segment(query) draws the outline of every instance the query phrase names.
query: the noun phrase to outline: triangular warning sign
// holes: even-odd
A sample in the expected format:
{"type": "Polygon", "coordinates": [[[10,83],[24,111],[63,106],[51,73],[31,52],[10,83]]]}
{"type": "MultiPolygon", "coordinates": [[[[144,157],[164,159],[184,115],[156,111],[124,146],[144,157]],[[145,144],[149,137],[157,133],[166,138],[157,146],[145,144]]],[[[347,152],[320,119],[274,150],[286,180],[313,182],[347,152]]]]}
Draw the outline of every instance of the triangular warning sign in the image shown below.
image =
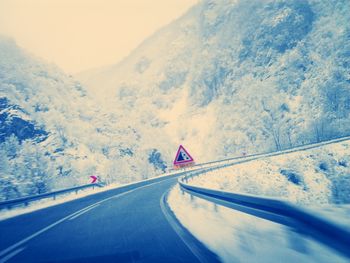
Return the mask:
{"type": "Polygon", "coordinates": [[[175,165],[185,164],[193,162],[194,160],[191,156],[185,149],[182,145],[180,145],[177,152],[175,159],[173,163],[175,165]]]}

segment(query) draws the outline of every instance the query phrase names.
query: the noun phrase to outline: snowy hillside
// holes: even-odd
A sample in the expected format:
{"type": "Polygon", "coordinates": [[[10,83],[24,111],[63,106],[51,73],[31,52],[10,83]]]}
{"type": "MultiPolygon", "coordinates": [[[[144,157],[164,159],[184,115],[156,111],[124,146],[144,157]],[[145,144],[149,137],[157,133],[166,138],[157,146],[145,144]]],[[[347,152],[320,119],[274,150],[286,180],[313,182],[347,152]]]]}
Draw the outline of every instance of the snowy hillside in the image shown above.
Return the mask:
{"type": "Polygon", "coordinates": [[[348,140],[343,142],[339,142],[303,151],[299,151],[260,159],[209,172],[203,175],[194,178],[190,183],[198,186],[232,192],[252,194],[286,199],[293,202],[304,205],[337,204],[350,204],[350,141],[348,140]]]}
{"type": "Polygon", "coordinates": [[[140,134],[161,131],[161,138],[166,144],[159,147],[168,163],[173,156],[168,154],[180,143],[187,146],[197,161],[204,161],[242,154],[278,150],[306,143],[320,141],[349,134],[350,120],[350,70],[350,2],[346,0],[320,1],[278,0],[233,0],[213,1],[205,0],[192,8],[183,16],[149,38],[119,64],[79,74],[78,78],[110,109],[120,112],[129,117],[140,134]]]}
{"type": "Polygon", "coordinates": [[[0,183],[3,195],[1,200],[89,182],[89,176],[95,174],[100,176],[103,181],[124,183],[149,177],[161,173],[170,167],[179,144],[184,145],[198,163],[222,158],[282,149],[350,134],[350,23],[350,2],[346,0],[311,0],[307,1],[291,0],[229,0],[215,1],[203,0],[181,17],[146,40],[120,63],[77,75],[82,84],[56,67],[31,56],[6,37],[0,37],[0,145],[0,183]]]}
{"type": "Polygon", "coordinates": [[[163,171],[165,166],[158,151],[153,148],[143,148],[135,142],[143,141],[131,126],[126,127],[120,126],[118,117],[112,112],[104,111],[78,82],[64,73],[54,65],[50,65],[32,56],[20,48],[10,39],[1,36],[0,41],[0,156],[0,186],[1,192],[0,199],[9,199],[31,194],[41,193],[55,189],[88,183],[91,175],[99,175],[104,182],[115,182],[124,183],[152,176],[163,171]]]}
{"type": "MultiPolygon", "coordinates": [[[[345,230],[350,230],[350,139],[316,147],[258,159],[245,162],[205,173],[188,179],[187,184],[211,189],[256,196],[290,202],[294,204],[300,209],[304,209],[313,215],[338,226],[345,230]]],[[[245,204],[228,207],[224,205],[216,204],[183,191],[179,186],[175,186],[170,192],[168,199],[169,205],[179,221],[188,230],[199,240],[218,255],[222,262],[345,262],[349,262],[349,258],[337,253],[336,250],[328,248],[320,243],[318,238],[311,239],[312,235],[300,235],[295,233],[304,233],[282,223],[276,223],[267,216],[259,216],[259,208],[248,209],[245,204]]],[[[307,221],[307,226],[312,225],[311,220],[307,221]]],[[[264,203],[269,208],[269,202],[264,203]]]]}

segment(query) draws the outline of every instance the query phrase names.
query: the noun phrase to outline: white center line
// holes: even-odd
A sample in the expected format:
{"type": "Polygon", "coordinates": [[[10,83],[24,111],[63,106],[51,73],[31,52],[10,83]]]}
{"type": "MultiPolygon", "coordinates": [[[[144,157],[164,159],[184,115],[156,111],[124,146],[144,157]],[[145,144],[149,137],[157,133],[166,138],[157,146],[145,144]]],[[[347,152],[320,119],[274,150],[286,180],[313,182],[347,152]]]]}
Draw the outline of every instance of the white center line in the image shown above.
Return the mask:
{"type": "Polygon", "coordinates": [[[1,251],[0,252],[0,257],[4,255],[10,251],[20,246],[28,241],[45,232],[57,225],[70,218],[75,216],[75,215],[79,214],[84,211],[102,203],[112,199],[121,197],[132,192],[157,184],[173,179],[175,177],[172,177],[158,182],[156,182],[136,188],[133,189],[110,197],[102,200],[86,207],[63,218],[57,221],[46,227],[31,235],[14,244],[7,248],[1,251]]]}
{"type": "Polygon", "coordinates": [[[8,261],[8,260],[12,258],[25,249],[25,247],[21,247],[23,248],[20,248],[12,252],[6,256],[1,259],[0,258],[0,263],[4,263],[8,261]]]}
{"type": "Polygon", "coordinates": [[[31,235],[25,238],[11,246],[0,252],[0,256],[2,256],[7,253],[13,249],[14,249],[21,245],[37,236],[46,231],[61,223],[72,216],[86,210],[88,208],[92,206],[90,206],[82,209],[63,218],[46,227],[31,235]]]}
{"type": "Polygon", "coordinates": [[[72,220],[89,211],[99,206],[101,204],[98,204],[94,206],[84,210],[84,211],[81,212],[75,215],[68,220],[72,220]]]}

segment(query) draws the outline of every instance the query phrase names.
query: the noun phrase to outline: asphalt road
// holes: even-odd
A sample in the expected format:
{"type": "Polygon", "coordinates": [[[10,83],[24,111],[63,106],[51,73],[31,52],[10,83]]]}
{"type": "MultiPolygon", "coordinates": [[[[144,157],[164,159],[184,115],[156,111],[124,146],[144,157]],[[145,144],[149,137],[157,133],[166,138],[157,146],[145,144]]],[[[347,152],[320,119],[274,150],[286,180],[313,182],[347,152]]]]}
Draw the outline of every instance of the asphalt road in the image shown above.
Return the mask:
{"type": "Polygon", "coordinates": [[[5,262],[154,262],[199,262],[198,257],[191,251],[200,249],[199,254],[205,255],[210,252],[197,241],[191,240],[190,244],[184,242],[180,236],[169,223],[161,208],[160,201],[163,195],[170,187],[176,183],[177,176],[160,181],[141,183],[137,188],[129,187],[107,191],[69,202],[5,220],[0,222],[0,263],[5,262]]]}
{"type": "MultiPolygon", "coordinates": [[[[188,231],[175,224],[177,220],[171,220],[172,216],[163,212],[160,203],[161,198],[177,180],[177,177],[170,177],[158,178],[152,181],[146,181],[96,194],[44,209],[5,220],[0,222],[0,263],[9,262],[148,262],[156,263],[161,262],[167,263],[176,262],[218,262],[217,257],[196,240],[188,231]]],[[[336,140],[304,146],[281,152],[254,155],[228,160],[233,163],[237,163],[296,151],[305,150],[336,142],[348,140],[350,136],[336,140]]]]}

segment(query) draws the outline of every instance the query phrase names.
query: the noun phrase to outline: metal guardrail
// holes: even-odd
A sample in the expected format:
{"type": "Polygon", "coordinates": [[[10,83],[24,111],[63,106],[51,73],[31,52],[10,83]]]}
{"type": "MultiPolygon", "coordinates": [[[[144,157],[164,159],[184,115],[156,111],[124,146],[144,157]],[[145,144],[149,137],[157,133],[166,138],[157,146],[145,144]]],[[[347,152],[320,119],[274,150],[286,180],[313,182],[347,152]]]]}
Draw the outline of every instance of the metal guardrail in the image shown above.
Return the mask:
{"type": "MultiPolygon", "coordinates": [[[[191,173],[182,177],[178,181],[181,189],[189,194],[206,200],[216,204],[220,205],[246,213],[265,219],[294,228],[300,233],[310,236],[316,240],[336,250],[350,259],[350,232],[342,227],[325,219],[312,214],[311,212],[297,206],[285,200],[280,200],[267,197],[237,193],[233,193],[210,189],[189,185],[188,182],[192,177],[204,172],[200,172],[191,173]]],[[[206,169],[208,171],[213,169],[206,169]]]]}
{"type": "MultiPolygon", "coordinates": [[[[186,167],[187,171],[190,171],[192,167],[193,170],[199,167],[200,169],[207,168],[218,168],[216,167],[223,168],[221,167],[237,164],[236,160],[237,161],[242,160],[242,162],[253,160],[264,157],[270,157],[285,154],[294,152],[307,150],[334,143],[350,140],[350,136],[345,136],[347,137],[343,137],[326,141],[315,143],[306,144],[297,146],[292,148],[279,151],[268,152],[249,155],[233,157],[219,160],[196,164],[192,166],[190,167],[186,167]]],[[[170,171],[174,171],[171,168],[170,171]]]]}
{"type": "MultiPolygon", "coordinates": [[[[95,183],[93,184],[88,184],[80,186],[64,189],[59,190],[47,193],[23,197],[15,199],[3,201],[0,202],[0,210],[6,208],[10,209],[15,206],[22,205],[27,206],[31,202],[47,198],[51,198],[55,199],[57,195],[66,194],[64,193],[75,192],[77,195],[78,191],[88,188],[101,187],[105,185],[101,183],[95,183]]],[[[157,182],[163,180],[165,176],[157,176],[155,177],[121,186],[118,188],[123,189],[134,189],[132,188],[143,186],[149,183],[157,182]]],[[[179,171],[174,171],[165,177],[172,176],[178,176],[182,175],[186,172],[181,170],[179,171]]],[[[199,170],[201,168],[197,168],[192,170],[195,171],[199,170]]]]}
{"type": "MultiPolygon", "coordinates": [[[[80,186],[64,189],[59,190],[47,193],[23,197],[15,199],[3,201],[0,202],[0,210],[6,208],[10,209],[15,206],[22,205],[27,206],[31,202],[47,198],[51,198],[55,199],[57,195],[59,195],[71,192],[76,192],[76,195],[79,190],[87,189],[86,188],[102,187],[105,186],[101,183],[95,183],[93,184],[88,184],[80,186]]],[[[153,182],[157,182],[163,180],[164,176],[157,176],[155,177],[121,186],[118,188],[123,189],[132,189],[135,187],[143,186],[149,183],[153,182]]],[[[181,170],[175,171],[166,176],[178,176],[182,175],[186,172],[181,170]]],[[[196,168],[191,170],[194,171],[200,170],[200,168],[196,168]]]]}
{"type": "Polygon", "coordinates": [[[95,184],[88,184],[80,186],[69,188],[41,194],[29,196],[27,196],[15,199],[0,202],[0,210],[6,208],[10,209],[14,206],[20,205],[24,205],[26,206],[31,202],[47,198],[51,198],[56,199],[56,196],[59,195],[71,192],[75,192],[77,194],[79,190],[81,190],[89,188],[102,187],[102,185],[97,183],[93,183],[95,184]]]}

